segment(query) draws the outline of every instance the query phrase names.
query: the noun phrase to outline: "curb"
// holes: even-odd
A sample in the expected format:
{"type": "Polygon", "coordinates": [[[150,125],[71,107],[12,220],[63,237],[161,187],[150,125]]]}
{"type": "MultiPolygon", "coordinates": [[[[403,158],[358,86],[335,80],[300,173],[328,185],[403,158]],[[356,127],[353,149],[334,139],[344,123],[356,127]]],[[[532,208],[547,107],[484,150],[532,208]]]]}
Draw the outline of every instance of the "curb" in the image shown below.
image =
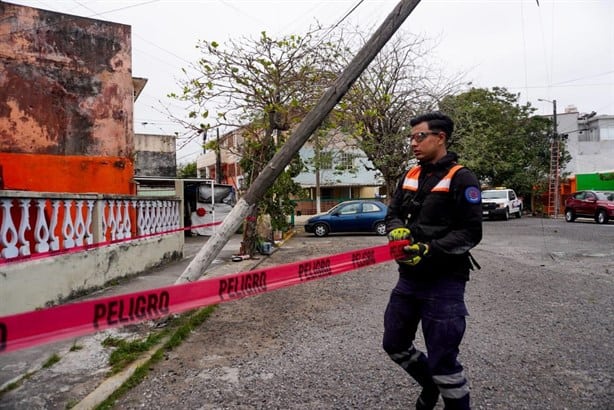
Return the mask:
{"type": "Polygon", "coordinates": [[[131,364],[121,372],[111,376],[106,379],[94,390],[72,408],[78,410],[87,410],[94,409],[106,400],[126,382],[136,371],[140,367],[148,362],[159,350],[163,348],[166,343],[170,338],[169,335],[158,344],[152,348],[140,358],[131,364]]]}
{"type": "MultiPolygon", "coordinates": [[[[128,379],[134,375],[138,368],[145,364],[161,349],[163,349],[170,336],[168,336],[121,372],[121,373],[110,376],[96,387],[96,389],[90,393],[82,400],[73,407],[73,409],[82,410],[89,410],[94,409],[114,394],[128,379]]],[[[276,243],[271,254],[275,252],[296,234],[296,227],[286,234],[282,240],[276,243]]],[[[254,263],[249,266],[247,270],[251,271],[257,268],[266,258],[262,257],[257,259],[251,259],[254,263]]],[[[266,257],[271,255],[262,255],[266,257]]]]}

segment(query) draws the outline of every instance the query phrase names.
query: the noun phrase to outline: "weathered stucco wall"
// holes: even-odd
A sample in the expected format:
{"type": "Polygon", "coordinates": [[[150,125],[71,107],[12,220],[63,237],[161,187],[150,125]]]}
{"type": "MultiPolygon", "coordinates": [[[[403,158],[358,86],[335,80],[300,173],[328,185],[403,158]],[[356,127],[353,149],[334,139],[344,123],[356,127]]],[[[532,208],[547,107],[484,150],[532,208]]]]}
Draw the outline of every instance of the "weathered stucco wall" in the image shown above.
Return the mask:
{"type": "Polygon", "coordinates": [[[176,161],[175,136],[171,135],[143,134],[135,134],[135,176],[150,176],[175,177],[177,170],[176,161]]]}
{"type": "Polygon", "coordinates": [[[76,295],[83,294],[101,287],[111,280],[141,273],[167,262],[182,257],[183,232],[112,245],[81,252],[77,252],[55,257],[4,265],[0,279],[0,316],[14,314],[60,303],[76,295]]]}
{"type": "Polygon", "coordinates": [[[0,144],[0,161],[5,189],[41,190],[36,181],[41,179],[40,169],[47,169],[43,191],[83,192],[120,193],[133,193],[131,178],[133,174],[133,106],[134,92],[131,69],[131,35],[129,26],[57,13],[0,2],[0,144]],[[89,183],[82,187],[83,179],[89,183]]]}

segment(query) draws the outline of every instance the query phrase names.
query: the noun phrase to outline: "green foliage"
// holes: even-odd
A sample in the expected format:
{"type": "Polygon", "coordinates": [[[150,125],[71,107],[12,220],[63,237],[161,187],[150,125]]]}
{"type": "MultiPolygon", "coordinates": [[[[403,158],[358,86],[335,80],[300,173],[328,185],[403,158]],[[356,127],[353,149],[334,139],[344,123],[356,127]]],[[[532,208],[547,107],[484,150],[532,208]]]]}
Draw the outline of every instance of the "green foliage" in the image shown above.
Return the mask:
{"type": "MultiPolygon", "coordinates": [[[[370,65],[351,88],[337,111],[337,116],[333,121],[355,138],[357,147],[362,150],[386,182],[387,192],[392,193],[400,176],[407,168],[412,156],[407,137],[410,119],[416,115],[434,109],[440,99],[460,88],[462,76],[455,78],[446,78],[434,64],[430,62],[428,57],[431,50],[426,40],[407,33],[394,37],[388,45],[382,49],[370,65]]],[[[356,46],[344,37],[338,40],[343,44],[340,63],[346,65],[356,46]]]]}
{"type": "Polygon", "coordinates": [[[127,341],[120,338],[108,337],[101,343],[105,347],[115,347],[109,358],[109,363],[112,367],[111,374],[118,373],[131,363],[138,359],[144,352],[146,352],[160,342],[164,334],[162,333],[152,333],[144,340],[135,340],[127,341]]]}
{"type": "MultiPolygon", "coordinates": [[[[184,122],[196,132],[220,127],[240,129],[243,142],[237,154],[242,158],[240,164],[245,174],[245,186],[249,187],[281,145],[285,137],[284,133],[294,127],[315,103],[332,76],[323,63],[328,59],[329,47],[318,43],[317,29],[304,35],[290,35],[272,39],[264,30],[257,38],[230,39],[225,45],[201,40],[196,47],[203,53],[195,66],[197,72],[187,77],[180,83],[181,93],[174,93],[173,97],[188,103],[191,107],[184,122]],[[191,123],[197,119],[202,122],[197,126],[191,123]],[[215,108],[216,114],[211,116],[210,110],[215,108]]],[[[294,210],[288,198],[300,189],[291,179],[294,165],[286,168],[258,205],[258,212],[270,214],[275,229],[283,229],[286,224],[286,215],[294,210]]],[[[255,218],[253,214],[248,220],[251,228],[244,230],[244,242],[250,255],[255,251],[255,218]]],[[[215,148],[209,142],[206,148],[215,148]]]]}
{"type": "MultiPolygon", "coordinates": [[[[551,121],[546,118],[533,115],[535,109],[530,104],[520,105],[518,101],[519,95],[511,93],[504,88],[495,87],[491,89],[474,88],[462,94],[445,98],[441,103],[440,108],[454,119],[456,128],[450,148],[459,153],[462,163],[474,171],[482,183],[492,186],[507,186],[516,190],[519,195],[529,197],[536,186],[544,185],[549,172],[551,133],[551,121]]],[[[568,157],[564,155],[561,168],[568,157]]]]}
{"type": "Polygon", "coordinates": [[[177,176],[180,178],[196,178],[197,176],[197,166],[196,162],[191,162],[178,167],[177,172],[177,176]]]}
{"type": "MultiPolygon", "coordinates": [[[[272,228],[275,230],[285,230],[288,225],[286,216],[294,212],[294,203],[290,198],[294,196],[299,196],[302,192],[300,185],[294,182],[293,177],[299,174],[303,166],[301,162],[300,158],[297,154],[291,162],[268,189],[261,200],[258,204],[258,215],[266,214],[270,215],[272,228]]],[[[279,150],[285,141],[284,136],[279,132],[277,141],[271,137],[268,142],[253,138],[247,138],[244,143],[243,150],[243,155],[240,164],[243,170],[249,175],[256,176],[260,171],[273,156],[278,148],[279,150]]]]}
{"type": "MultiPolygon", "coordinates": [[[[143,364],[137,367],[133,374],[118,388],[101,403],[96,408],[96,410],[104,410],[113,408],[116,401],[143,381],[148,374],[150,369],[158,362],[164,358],[164,353],[178,347],[191,333],[195,329],[207,319],[216,308],[214,305],[192,311],[178,317],[170,321],[166,329],[158,333],[155,340],[161,342],[166,340],[161,348],[155,351],[149,359],[143,364]]],[[[121,344],[120,339],[114,338],[107,338],[103,344],[112,345],[121,344]]],[[[146,340],[152,340],[149,336],[146,340]]]]}
{"type": "Polygon", "coordinates": [[[43,369],[49,368],[61,360],[60,356],[56,353],[53,354],[53,355],[48,358],[42,366],[43,369]]]}

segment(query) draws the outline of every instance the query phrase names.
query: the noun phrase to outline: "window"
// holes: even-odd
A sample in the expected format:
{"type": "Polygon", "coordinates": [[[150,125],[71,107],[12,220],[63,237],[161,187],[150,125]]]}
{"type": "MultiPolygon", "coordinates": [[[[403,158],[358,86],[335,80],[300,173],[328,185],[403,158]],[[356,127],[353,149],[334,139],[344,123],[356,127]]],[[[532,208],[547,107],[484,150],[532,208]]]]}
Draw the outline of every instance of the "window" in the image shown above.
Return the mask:
{"type": "Polygon", "coordinates": [[[354,154],[345,152],[341,152],[340,155],[338,168],[342,170],[350,170],[354,168],[354,160],[355,156],[354,154]]]}
{"type": "Polygon", "coordinates": [[[578,139],[579,143],[580,142],[599,141],[599,132],[597,128],[590,128],[592,129],[584,130],[579,134],[578,139]]]}
{"type": "Polygon", "coordinates": [[[228,148],[230,148],[234,147],[234,134],[230,134],[226,139],[225,144],[221,144],[224,146],[228,148]]]}
{"type": "Polygon", "coordinates": [[[601,141],[610,140],[614,140],[614,126],[607,126],[609,127],[604,127],[600,129],[600,139],[601,141]]]}
{"type": "Polygon", "coordinates": [[[354,204],[350,204],[342,208],[339,213],[342,215],[353,214],[360,212],[360,206],[359,202],[354,204]]]}
{"type": "Polygon", "coordinates": [[[372,212],[379,212],[380,210],[380,209],[376,204],[370,203],[364,203],[363,206],[363,212],[367,213],[372,212]]]}
{"type": "Polygon", "coordinates": [[[333,157],[332,152],[328,151],[323,151],[325,152],[320,152],[320,169],[332,169],[333,167],[333,157]]]}

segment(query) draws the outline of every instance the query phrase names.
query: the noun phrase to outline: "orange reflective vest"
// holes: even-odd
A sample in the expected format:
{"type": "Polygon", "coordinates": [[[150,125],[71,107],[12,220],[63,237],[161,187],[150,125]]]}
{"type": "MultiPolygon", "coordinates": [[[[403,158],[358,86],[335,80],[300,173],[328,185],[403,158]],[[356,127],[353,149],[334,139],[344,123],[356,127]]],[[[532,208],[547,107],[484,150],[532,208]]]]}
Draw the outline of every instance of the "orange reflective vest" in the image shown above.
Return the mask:
{"type": "MultiPolygon", "coordinates": [[[[422,168],[420,165],[418,165],[409,170],[406,175],[404,181],[403,185],[403,189],[415,192],[418,190],[418,184],[419,178],[422,168]]],[[[463,168],[463,166],[457,164],[450,168],[446,175],[431,189],[431,192],[449,192],[450,186],[451,181],[454,175],[459,169],[463,168]]]]}

